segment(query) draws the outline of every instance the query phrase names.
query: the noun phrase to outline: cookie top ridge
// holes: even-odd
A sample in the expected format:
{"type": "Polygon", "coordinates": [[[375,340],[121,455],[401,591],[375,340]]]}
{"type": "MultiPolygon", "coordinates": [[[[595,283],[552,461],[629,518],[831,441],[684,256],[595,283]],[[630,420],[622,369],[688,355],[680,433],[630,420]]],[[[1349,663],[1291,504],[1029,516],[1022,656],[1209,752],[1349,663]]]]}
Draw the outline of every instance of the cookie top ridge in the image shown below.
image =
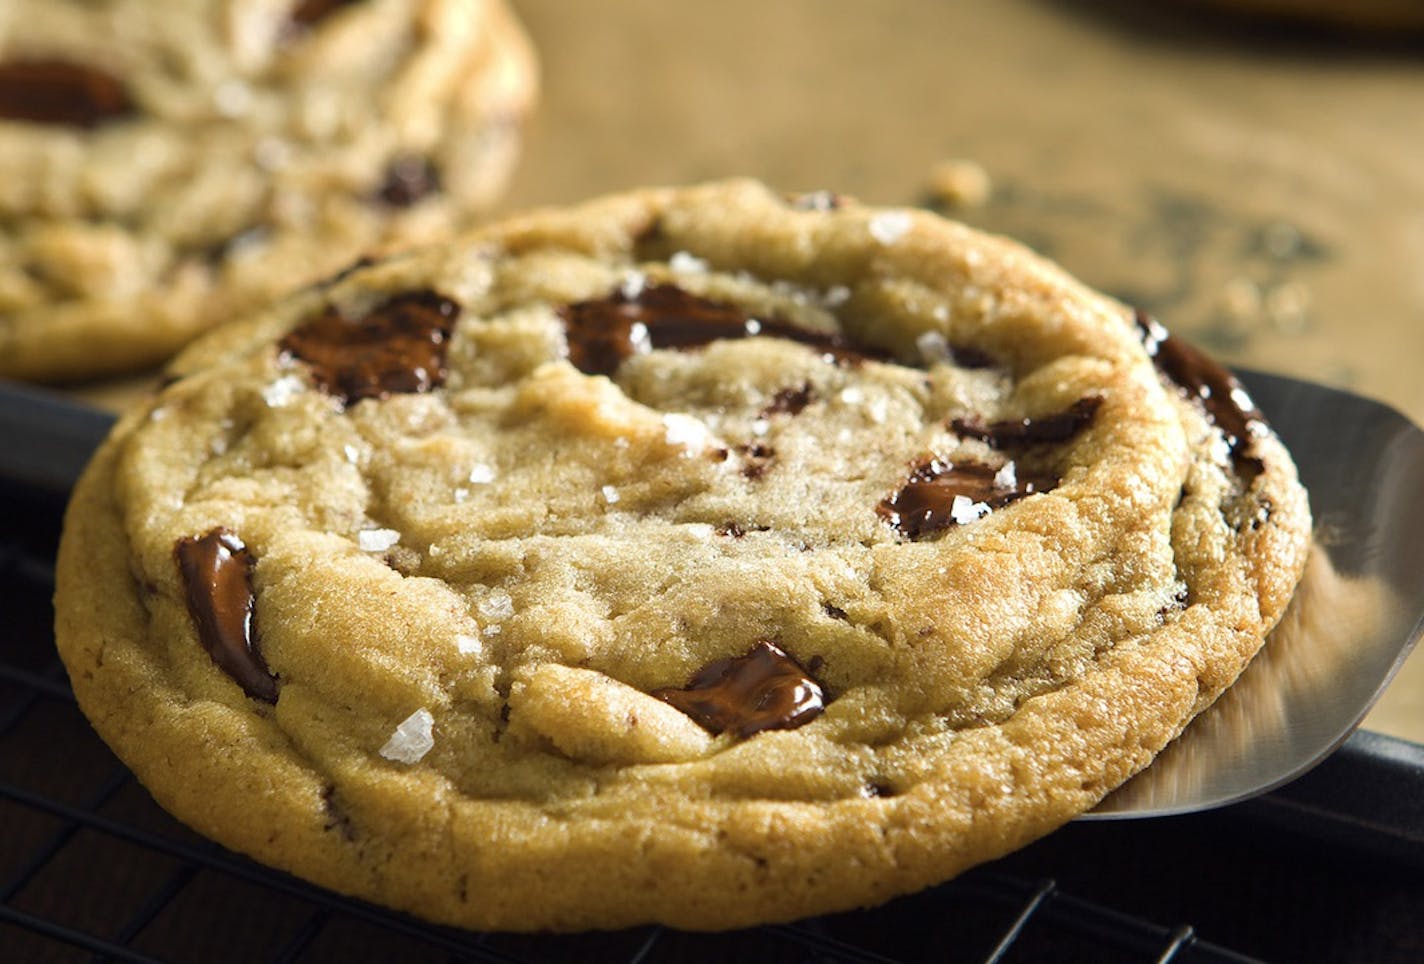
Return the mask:
{"type": "Polygon", "coordinates": [[[452,924],[514,930],[609,928],[655,921],[686,928],[726,928],[866,905],[931,884],[1030,841],[1084,811],[1142,767],[1238,676],[1286,605],[1307,553],[1310,516],[1290,458],[1232,376],[1143,316],[1084,287],[1025,249],[920,211],[874,208],[827,194],[786,196],[750,181],[642,191],[515,218],[443,245],[363,266],[197,342],[173,364],[174,382],[123,420],[81,481],[68,516],[58,569],[57,638],[85,713],[167,809],[223,843],[327,886],[452,924]]]}

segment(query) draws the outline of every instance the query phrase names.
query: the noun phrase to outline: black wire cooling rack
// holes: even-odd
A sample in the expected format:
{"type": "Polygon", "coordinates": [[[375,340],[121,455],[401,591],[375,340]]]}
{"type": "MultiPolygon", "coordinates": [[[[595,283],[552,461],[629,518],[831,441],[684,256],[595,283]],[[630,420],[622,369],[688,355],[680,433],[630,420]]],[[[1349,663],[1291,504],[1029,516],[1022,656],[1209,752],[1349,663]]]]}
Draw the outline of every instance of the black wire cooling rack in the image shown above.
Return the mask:
{"type": "MultiPolygon", "coordinates": [[[[1377,891],[1359,890],[1363,862],[1356,833],[1347,827],[1335,857],[1321,858],[1320,819],[1292,806],[1306,836],[1270,824],[1270,834],[1285,841],[1275,856],[1260,848],[1261,833],[1241,816],[1073,826],[1011,858],[877,909],[723,934],[694,934],[656,927],[576,936],[479,934],[435,926],[328,892],[246,860],[203,840],[163,813],[94,734],[80,714],[53,648],[49,600],[61,497],[0,479],[0,961],[247,962],[629,962],[917,962],[944,961],[1241,962],[1265,955],[1280,959],[1424,960],[1424,877],[1415,869],[1372,871],[1377,891]],[[1414,928],[1400,935],[1383,929],[1378,915],[1347,914],[1345,937],[1321,934],[1310,893],[1339,909],[1357,898],[1414,928]],[[1376,941],[1366,957],[1333,957],[1333,948],[1361,948],[1357,931],[1376,941]],[[1211,922],[1208,928],[1169,923],[1196,914],[1211,922]],[[1310,852],[1310,871],[1286,876],[1310,852]],[[1296,952],[1330,948],[1325,958],[1296,952]],[[1246,868],[1220,874],[1234,860],[1246,868]]],[[[1405,797],[1422,787],[1411,760],[1403,768],[1405,797]]]]}

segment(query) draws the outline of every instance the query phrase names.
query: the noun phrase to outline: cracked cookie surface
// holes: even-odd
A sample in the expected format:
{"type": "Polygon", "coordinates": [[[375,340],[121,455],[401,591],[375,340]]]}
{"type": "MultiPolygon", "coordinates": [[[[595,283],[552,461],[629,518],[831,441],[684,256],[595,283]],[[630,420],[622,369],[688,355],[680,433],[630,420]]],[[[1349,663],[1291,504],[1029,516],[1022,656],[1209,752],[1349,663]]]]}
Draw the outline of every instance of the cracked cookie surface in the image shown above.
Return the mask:
{"type": "Polygon", "coordinates": [[[501,192],[514,160],[520,122],[531,106],[535,85],[531,47],[501,0],[206,0],[175,5],[136,0],[7,0],[0,4],[0,376],[39,380],[64,380],[134,370],[160,362],[199,332],[332,272],[364,254],[445,233],[489,208],[501,192]]]}
{"type": "Polygon", "coordinates": [[[1310,517],[1288,456],[1228,375],[1150,320],[1087,290],[1026,250],[921,212],[876,209],[824,194],[784,197],[748,181],[640,192],[514,219],[451,243],[363,267],[199,341],[173,364],[175,382],[126,417],[85,474],[69,513],[58,572],[57,637],[85,713],[168,809],[216,840],[331,887],[461,926],[514,929],[616,927],[651,921],[718,929],[870,904],[936,882],[1034,839],[1083,811],[1145,764],[1239,674],[1285,606],[1305,557],[1310,517]]]}

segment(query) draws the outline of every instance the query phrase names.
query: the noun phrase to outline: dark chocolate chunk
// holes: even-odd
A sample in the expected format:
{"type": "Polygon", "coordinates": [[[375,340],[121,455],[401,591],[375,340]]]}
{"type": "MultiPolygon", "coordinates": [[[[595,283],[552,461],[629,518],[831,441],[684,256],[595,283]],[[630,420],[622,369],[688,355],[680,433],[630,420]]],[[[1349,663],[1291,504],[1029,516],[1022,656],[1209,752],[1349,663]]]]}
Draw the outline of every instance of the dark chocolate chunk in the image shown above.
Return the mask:
{"type": "Polygon", "coordinates": [[[392,394],[426,392],[444,383],[447,343],[460,307],[454,302],[430,290],[398,294],[384,300],[359,319],[349,318],[334,304],[287,334],[280,343],[280,351],[307,363],[319,388],[348,406],[366,398],[385,398],[392,394]]]}
{"type": "Polygon", "coordinates": [[[948,462],[938,459],[926,459],[913,466],[909,478],[899,490],[878,504],[877,513],[905,536],[913,539],[959,524],[954,515],[954,500],[958,497],[996,509],[1031,494],[1049,491],[1060,481],[1051,475],[1024,472],[1016,466],[1011,485],[1000,469],[975,461],[948,462]]]}
{"type": "Polygon", "coordinates": [[[376,193],[379,200],[393,207],[410,207],[429,195],[441,190],[441,180],[438,168],[427,158],[417,155],[403,155],[394,159],[387,168],[384,180],[376,193]]]}
{"type": "Polygon", "coordinates": [[[1226,437],[1237,472],[1249,484],[1264,468],[1263,462],[1249,453],[1255,438],[1267,430],[1266,420],[1240,382],[1226,369],[1199,349],[1177,336],[1172,335],[1158,322],[1138,309],[1135,319],[1147,351],[1160,371],[1192,398],[1200,400],[1208,416],[1222,431],[1226,437]]]}
{"type": "Polygon", "coordinates": [[[184,583],[187,607],[197,630],[199,641],[217,666],[235,680],[250,697],[274,704],[278,696],[277,683],[261,656],[255,624],[255,595],[252,576],[254,559],[241,540],[234,534],[218,527],[203,536],[180,539],[175,548],[175,558],[184,583]]]}
{"type": "Polygon", "coordinates": [[[814,392],[811,383],[807,382],[797,388],[785,388],[776,392],[769,403],[760,411],[760,416],[764,418],[777,414],[787,414],[792,415],[799,414],[813,400],[814,392]]]}
{"type": "Polygon", "coordinates": [[[633,295],[620,290],[605,297],[563,305],[558,312],[565,325],[571,362],[585,374],[613,376],[623,361],[641,351],[656,349],[692,350],[722,340],[762,336],[780,338],[811,346],[842,365],[868,359],[883,360],[887,356],[873,349],[854,346],[841,335],[814,331],[776,319],[756,319],[736,305],[697,296],[669,283],[646,286],[633,295]]]}
{"type": "Polygon", "coordinates": [[[822,688],[796,660],[768,641],[759,641],[743,656],[714,661],[696,673],[683,689],[666,688],[656,690],[651,694],[673,706],[716,735],[731,729],[739,738],[746,738],[764,730],[796,728],[809,722],[823,711],[826,700],[822,688]]]}
{"type": "Polygon", "coordinates": [[[1091,421],[1103,400],[1098,396],[1087,396],[1076,401],[1066,410],[1048,415],[998,421],[986,425],[977,419],[956,418],[951,421],[951,427],[958,435],[980,439],[997,448],[1066,441],[1075,435],[1091,421]]]}
{"type": "Polygon", "coordinates": [[[94,68],[59,60],[36,59],[11,61],[0,65],[0,118],[43,124],[63,125],[89,129],[133,115],[136,109],[124,85],[116,77],[94,68]]]}
{"type": "Polygon", "coordinates": [[[753,480],[761,478],[767,472],[776,453],[772,447],[759,443],[752,443],[735,446],[735,450],[744,457],[744,464],[740,473],[747,478],[753,480]]]}

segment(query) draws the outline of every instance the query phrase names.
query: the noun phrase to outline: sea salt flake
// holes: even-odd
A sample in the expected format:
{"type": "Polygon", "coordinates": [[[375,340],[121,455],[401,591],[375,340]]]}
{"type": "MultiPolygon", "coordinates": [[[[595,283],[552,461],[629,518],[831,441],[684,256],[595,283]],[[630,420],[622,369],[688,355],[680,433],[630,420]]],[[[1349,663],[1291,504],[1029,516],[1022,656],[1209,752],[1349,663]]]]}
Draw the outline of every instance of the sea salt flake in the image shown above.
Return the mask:
{"type": "Polygon", "coordinates": [[[974,501],[964,495],[956,495],[951,504],[950,514],[955,523],[962,525],[968,524],[990,513],[990,508],[986,503],[974,501]]]}
{"type": "Polygon", "coordinates": [[[916,345],[924,362],[928,364],[943,363],[950,361],[952,357],[948,340],[940,331],[927,331],[916,338],[916,345]]]}
{"type": "Polygon", "coordinates": [[[503,589],[494,589],[487,597],[479,602],[476,607],[480,615],[488,620],[497,621],[506,619],[514,615],[514,605],[511,595],[503,589]]]}
{"type": "Polygon", "coordinates": [[[495,477],[495,471],[492,466],[482,463],[477,463],[471,469],[468,475],[468,481],[473,484],[487,484],[493,481],[495,477]]]}
{"type": "Polygon", "coordinates": [[[270,172],[279,170],[287,166],[292,156],[292,147],[286,142],[278,138],[267,137],[257,142],[253,152],[253,159],[259,169],[270,172]]]}
{"type": "Polygon", "coordinates": [[[620,501],[621,496],[617,488],[611,485],[603,485],[600,490],[602,497],[606,504],[611,505],[615,504],[620,501]]]}
{"type": "Polygon", "coordinates": [[[276,408],[284,407],[297,395],[305,389],[303,381],[297,375],[285,375],[261,389],[264,401],[269,407],[276,408]]]}
{"type": "Polygon", "coordinates": [[[369,552],[383,552],[395,546],[400,541],[400,535],[396,530],[388,529],[369,529],[360,531],[357,535],[358,546],[361,550],[369,552]]]}
{"type": "Polygon", "coordinates": [[[482,631],[483,635],[488,636],[495,636],[501,634],[502,628],[499,624],[495,623],[484,627],[482,631]]]}
{"type": "Polygon", "coordinates": [[[648,354],[652,352],[654,347],[651,335],[646,325],[641,322],[635,322],[629,327],[628,336],[628,342],[635,354],[648,354]]]}
{"type": "Polygon", "coordinates": [[[478,637],[465,634],[456,634],[455,641],[458,652],[463,655],[478,655],[482,650],[483,646],[482,642],[478,637]]]}
{"type": "Polygon", "coordinates": [[[416,764],[433,748],[433,715],[422,706],[399,724],[388,740],[378,751],[382,757],[397,762],[408,764],[416,764]]]}
{"type": "Polygon", "coordinates": [[[700,421],[690,416],[678,413],[669,413],[662,417],[665,428],[665,440],[667,444],[689,448],[701,448],[707,445],[710,433],[700,421]]]}
{"type": "Polygon", "coordinates": [[[686,251],[676,251],[668,261],[668,266],[674,273],[683,274],[697,274],[706,273],[709,264],[703,259],[697,257],[686,251]]]}
{"type": "Polygon", "coordinates": [[[469,489],[462,487],[458,487],[453,490],[453,498],[456,503],[463,503],[468,500],[470,493],[469,489]]]}
{"type": "Polygon", "coordinates": [[[250,111],[253,103],[253,95],[251,89],[240,80],[229,80],[219,85],[214,91],[213,96],[214,106],[220,115],[227,118],[241,117],[250,111]]]}
{"type": "Polygon", "coordinates": [[[1017,484],[1015,463],[1011,460],[1003,465],[995,474],[992,481],[995,488],[1009,490],[1016,488],[1017,484]]]}
{"type": "Polygon", "coordinates": [[[346,459],[349,463],[354,464],[359,463],[360,451],[356,446],[349,444],[343,445],[343,452],[346,459]]]}
{"type": "Polygon", "coordinates": [[[897,241],[907,233],[911,225],[911,218],[908,212],[898,211],[880,212],[870,219],[868,227],[871,234],[880,243],[888,245],[897,241]]]}
{"type": "Polygon", "coordinates": [[[841,402],[847,405],[858,405],[864,401],[864,394],[862,390],[856,387],[847,387],[840,392],[838,396],[841,402]]]}
{"type": "Polygon", "coordinates": [[[624,274],[619,285],[620,294],[625,298],[630,300],[638,298],[646,286],[646,277],[641,271],[631,270],[624,274]]]}
{"type": "Polygon", "coordinates": [[[756,437],[763,437],[767,435],[769,430],[769,422],[765,419],[756,419],[751,423],[750,430],[752,435],[756,437]]]}

